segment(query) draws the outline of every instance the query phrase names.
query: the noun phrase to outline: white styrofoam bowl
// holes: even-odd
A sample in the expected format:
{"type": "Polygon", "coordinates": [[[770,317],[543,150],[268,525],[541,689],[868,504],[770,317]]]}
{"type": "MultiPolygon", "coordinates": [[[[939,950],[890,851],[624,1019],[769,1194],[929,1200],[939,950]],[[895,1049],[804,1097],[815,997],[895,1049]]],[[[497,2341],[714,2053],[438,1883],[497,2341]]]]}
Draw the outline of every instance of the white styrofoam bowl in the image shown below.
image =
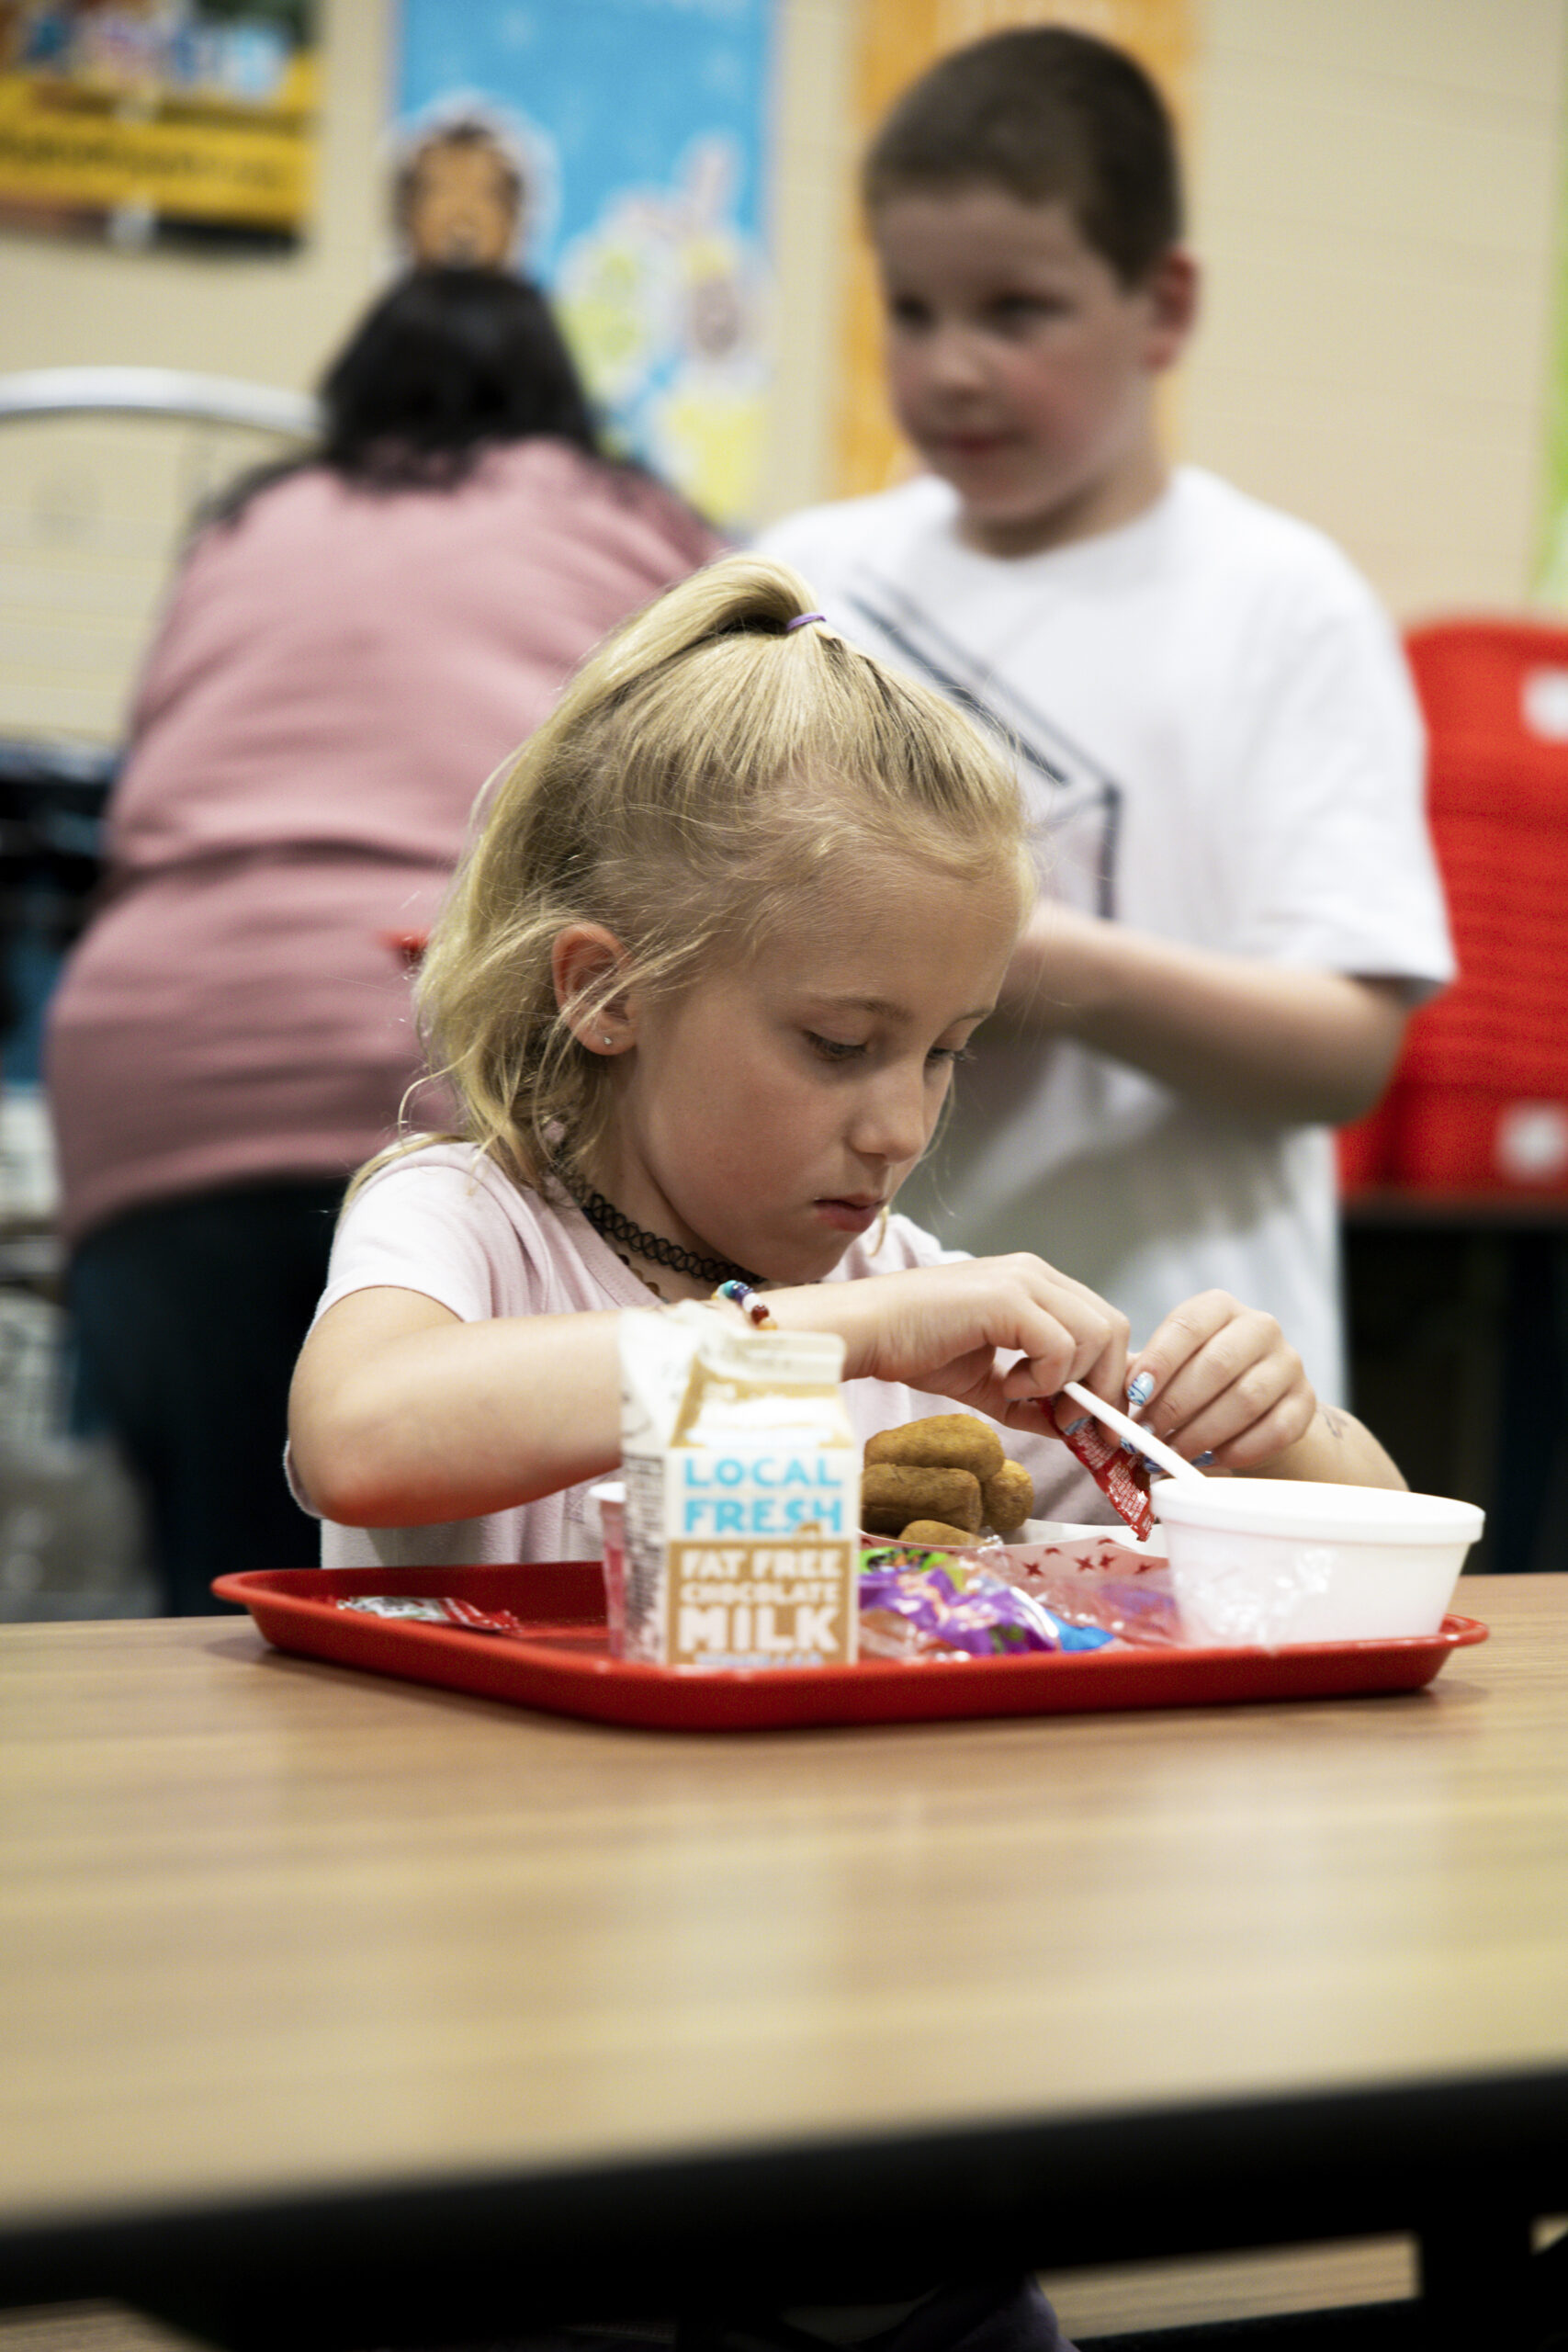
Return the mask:
{"type": "Polygon", "coordinates": [[[1393,1489],[1269,1479],[1217,1478],[1198,1482],[1166,1478],[1152,1487],[1153,1507],[1166,1531],[1171,1579],[1184,1629],[1195,1643],[1262,1645],[1427,1635],[1438,1630],[1466,1556],[1483,1526],[1483,1510],[1466,1501],[1393,1489]]]}

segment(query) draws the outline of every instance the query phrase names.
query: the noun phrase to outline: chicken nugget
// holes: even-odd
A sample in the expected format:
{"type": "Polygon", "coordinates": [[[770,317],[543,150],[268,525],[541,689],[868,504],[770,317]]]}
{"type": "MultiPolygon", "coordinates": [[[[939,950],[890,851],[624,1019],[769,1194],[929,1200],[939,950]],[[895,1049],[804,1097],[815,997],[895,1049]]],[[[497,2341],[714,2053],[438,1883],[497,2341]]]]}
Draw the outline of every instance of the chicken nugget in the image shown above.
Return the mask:
{"type": "Polygon", "coordinates": [[[1013,1533],[1033,1514],[1034,1490],[1032,1476],[1021,1464],[1005,1460],[999,1468],[982,1483],[983,1520],[998,1536],[1013,1533]]]}
{"type": "Polygon", "coordinates": [[[910,1521],[901,1532],[899,1539],[901,1543],[918,1547],[967,1549],[973,1545],[975,1539],[971,1533],[936,1520],[918,1520],[910,1521]]]}
{"type": "Polygon", "coordinates": [[[978,1480],[967,1471],[954,1468],[885,1464],[868,1467],[863,1477],[862,1525],[870,1532],[897,1534],[911,1519],[938,1519],[973,1533],[980,1525],[981,1492],[978,1480]]]}
{"type": "Polygon", "coordinates": [[[877,1434],[867,1442],[864,1453],[865,1464],[897,1464],[961,1469],[981,1481],[1001,1467],[1005,1457],[1002,1442],[994,1428],[970,1414],[954,1413],[928,1417],[877,1434]]]}

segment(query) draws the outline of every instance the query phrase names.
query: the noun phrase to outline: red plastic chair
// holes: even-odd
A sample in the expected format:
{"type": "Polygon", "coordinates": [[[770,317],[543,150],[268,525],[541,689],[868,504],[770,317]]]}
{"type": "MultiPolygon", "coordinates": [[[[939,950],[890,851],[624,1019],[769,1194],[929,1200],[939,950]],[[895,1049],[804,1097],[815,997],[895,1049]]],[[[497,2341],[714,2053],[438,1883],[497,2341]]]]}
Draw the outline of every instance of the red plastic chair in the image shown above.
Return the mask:
{"type": "Polygon", "coordinates": [[[1377,1111],[1339,1136],[1341,1183],[1347,1193],[1382,1185],[1432,1195],[1486,1197],[1568,1194],[1568,628],[1527,621],[1481,620],[1438,623],[1410,631],[1405,643],[1430,739],[1429,813],[1461,971],[1456,985],[1414,1015],[1393,1081],[1377,1111]]]}

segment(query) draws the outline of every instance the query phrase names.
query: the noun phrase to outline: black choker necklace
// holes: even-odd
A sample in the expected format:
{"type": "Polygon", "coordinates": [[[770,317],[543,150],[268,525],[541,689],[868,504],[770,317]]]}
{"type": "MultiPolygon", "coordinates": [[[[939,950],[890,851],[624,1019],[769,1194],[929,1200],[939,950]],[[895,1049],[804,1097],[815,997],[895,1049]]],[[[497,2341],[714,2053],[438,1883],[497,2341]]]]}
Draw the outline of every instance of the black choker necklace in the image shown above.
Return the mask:
{"type": "Polygon", "coordinates": [[[763,1278],[725,1259],[701,1256],[635,1226],[598,1193],[575,1182],[558,1166],[556,1172],[572,1199],[595,1230],[639,1258],[713,1285],[735,1279],[755,1289],[763,1278]]]}

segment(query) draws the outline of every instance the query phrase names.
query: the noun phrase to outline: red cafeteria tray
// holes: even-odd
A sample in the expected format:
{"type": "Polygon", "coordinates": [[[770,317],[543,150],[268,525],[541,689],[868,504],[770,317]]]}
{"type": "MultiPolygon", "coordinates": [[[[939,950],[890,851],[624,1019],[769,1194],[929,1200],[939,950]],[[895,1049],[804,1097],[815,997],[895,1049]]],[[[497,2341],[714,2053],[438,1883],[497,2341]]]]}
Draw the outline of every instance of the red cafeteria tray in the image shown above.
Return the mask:
{"type": "Polygon", "coordinates": [[[1454,1649],[1485,1640],[1488,1628],[1467,1616],[1450,1615],[1431,1637],[1300,1645],[1274,1652],[1245,1647],[1124,1650],[908,1664],[874,1659],[848,1667],[696,1673],[615,1660],[607,1652],[602,1574],[597,1561],[431,1569],[275,1570],[232,1574],[215,1580],[214,1593],[250,1611],[259,1631],[277,1648],[549,1711],[624,1724],[688,1731],[722,1731],[1177,1706],[1362,1694],[1416,1689],[1430,1681],[1454,1649]],[[527,1623],[530,1638],[521,1639],[339,1610],[337,1596],[372,1594],[448,1595],[513,1612],[527,1623]]]}

